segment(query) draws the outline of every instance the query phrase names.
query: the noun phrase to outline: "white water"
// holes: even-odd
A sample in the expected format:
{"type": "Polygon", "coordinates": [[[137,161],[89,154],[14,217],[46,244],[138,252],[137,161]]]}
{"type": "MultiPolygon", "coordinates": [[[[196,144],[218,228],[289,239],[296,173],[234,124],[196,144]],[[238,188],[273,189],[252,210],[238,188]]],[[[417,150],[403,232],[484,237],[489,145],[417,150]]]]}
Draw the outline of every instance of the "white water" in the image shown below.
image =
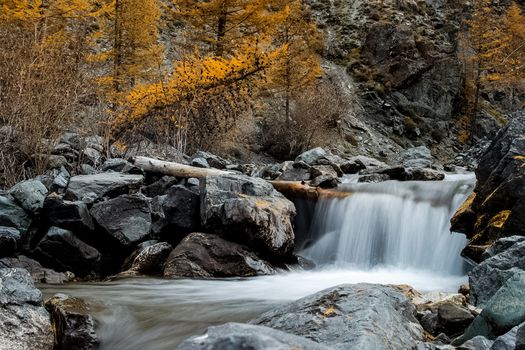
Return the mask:
{"type": "Polygon", "coordinates": [[[102,349],[120,350],[173,349],[182,340],[190,335],[201,333],[210,325],[232,321],[245,322],[265,311],[282,304],[339,284],[365,282],[387,284],[409,284],[421,291],[455,291],[466,279],[459,253],[465,242],[464,236],[449,233],[449,220],[454,211],[470,192],[474,181],[472,176],[452,176],[441,182],[388,182],[380,184],[345,184],[354,194],[346,199],[335,199],[318,204],[309,238],[312,243],[308,249],[302,253],[318,263],[318,267],[310,271],[295,271],[247,279],[191,280],[132,279],[103,283],[86,283],[63,286],[40,286],[46,296],[61,292],[84,298],[92,304],[94,313],[100,325],[99,334],[102,340],[102,349]]]}

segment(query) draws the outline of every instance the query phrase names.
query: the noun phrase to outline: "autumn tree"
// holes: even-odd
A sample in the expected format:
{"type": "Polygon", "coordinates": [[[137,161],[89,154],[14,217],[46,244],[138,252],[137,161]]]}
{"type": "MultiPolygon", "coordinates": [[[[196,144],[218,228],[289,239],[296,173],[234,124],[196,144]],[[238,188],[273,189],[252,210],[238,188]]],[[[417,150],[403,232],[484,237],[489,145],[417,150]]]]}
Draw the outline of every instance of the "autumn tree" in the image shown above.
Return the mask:
{"type": "Polygon", "coordinates": [[[501,79],[506,86],[513,88],[522,85],[525,78],[525,17],[520,6],[515,2],[512,3],[504,15],[502,24],[508,36],[508,41],[503,60],[501,62],[498,70],[501,75],[501,79]]]}

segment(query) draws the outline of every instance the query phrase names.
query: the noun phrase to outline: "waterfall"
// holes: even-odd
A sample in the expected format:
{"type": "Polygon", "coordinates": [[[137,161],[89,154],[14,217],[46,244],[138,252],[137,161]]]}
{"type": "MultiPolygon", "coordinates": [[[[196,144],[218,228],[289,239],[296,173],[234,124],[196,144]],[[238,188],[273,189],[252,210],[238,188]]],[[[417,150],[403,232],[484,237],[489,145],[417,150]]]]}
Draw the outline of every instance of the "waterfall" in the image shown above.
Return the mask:
{"type": "Polygon", "coordinates": [[[355,268],[361,270],[368,270],[381,267],[407,269],[430,270],[438,274],[457,275],[464,273],[463,261],[459,254],[466,242],[464,235],[450,232],[450,217],[472,191],[475,179],[470,175],[452,176],[441,182],[400,182],[392,181],[376,184],[366,184],[348,183],[343,185],[344,190],[353,192],[350,196],[342,199],[327,199],[318,203],[309,236],[311,243],[301,254],[314,261],[317,265],[340,268],[355,268]]]}

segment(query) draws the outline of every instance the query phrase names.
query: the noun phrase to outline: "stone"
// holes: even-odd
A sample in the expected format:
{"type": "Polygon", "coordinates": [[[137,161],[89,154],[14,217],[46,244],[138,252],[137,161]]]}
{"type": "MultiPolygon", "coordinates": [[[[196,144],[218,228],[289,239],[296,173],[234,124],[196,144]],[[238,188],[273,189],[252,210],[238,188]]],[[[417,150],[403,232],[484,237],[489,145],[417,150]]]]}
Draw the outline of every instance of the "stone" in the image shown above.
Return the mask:
{"type": "Polygon", "coordinates": [[[327,188],[335,188],[341,183],[339,179],[330,175],[321,175],[316,177],[310,182],[310,186],[316,187],[327,188]]]}
{"type": "Polygon", "coordinates": [[[89,313],[90,309],[84,300],[78,298],[70,297],[64,294],[56,294],[45,302],[45,306],[51,316],[56,332],[56,345],[55,349],[66,350],[86,350],[98,348],[99,340],[95,331],[95,321],[89,313]]]}
{"type": "Polygon", "coordinates": [[[305,338],[279,331],[268,327],[236,323],[228,323],[224,325],[209,327],[205,335],[192,337],[187,339],[177,346],[177,350],[207,350],[232,349],[267,350],[269,349],[282,350],[329,350],[330,348],[305,338]]]}
{"type": "Polygon", "coordinates": [[[493,342],[493,341],[486,338],[482,336],[476,336],[457,347],[456,349],[461,350],[490,350],[492,346],[493,342]]]}
{"type": "Polygon", "coordinates": [[[77,232],[94,231],[94,223],[85,202],[79,201],[70,201],[64,200],[60,195],[52,194],[45,198],[42,212],[42,216],[46,218],[52,226],[56,226],[65,229],[71,230],[77,232]]]}
{"type": "Polygon", "coordinates": [[[523,324],[519,326],[516,333],[516,337],[515,350],[525,350],[525,325],[523,324]]]}
{"type": "Polygon", "coordinates": [[[112,159],[108,159],[101,165],[100,170],[103,172],[111,171],[116,172],[124,172],[128,171],[134,167],[133,165],[126,160],[121,158],[110,158],[112,159]]]}
{"type": "Polygon", "coordinates": [[[102,153],[98,150],[94,148],[90,147],[86,147],[82,152],[82,158],[83,162],[87,164],[95,167],[99,165],[102,161],[103,155],[102,157],[102,153]]]}
{"type": "Polygon", "coordinates": [[[0,268],[0,350],[52,350],[54,346],[54,336],[49,314],[43,306],[42,295],[40,291],[34,287],[31,277],[26,270],[17,268],[0,268]]]}
{"type": "Polygon", "coordinates": [[[19,231],[21,235],[25,234],[30,226],[31,220],[25,210],[20,207],[17,204],[11,196],[0,196],[0,225],[2,226],[15,228],[19,231]]]}
{"type": "Polygon", "coordinates": [[[210,176],[201,180],[200,205],[200,211],[201,223],[206,230],[223,233],[227,239],[249,246],[257,253],[274,257],[283,257],[292,253],[294,245],[294,236],[292,221],[295,215],[295,208],[292,202],[287,199],[280,193],[275,190],[271,184],[259,178],[253,178],[243,175],[226,175],[222,176],[210,176]]]}
{"type": "Polygon", "coordinates": [[[340,165],[341,170],[346,174],[355,174],[362,170],[369,169],[385,167],[388,165],[376,159],[368,157],[362,156],[357,156],[349,159],[340,165]]]}
{"type": "Polygon", "coordinates": [[[52,192],[58,192],[62,193],[68,185],[70,180],[71,176],[69,172],[65,167],[61,167],[60,169],[56,169],[55,172],[52,182],[52,183],[49,189],[52,192]]]}
{"type": "Polygon", "coordinates": [[[80,175],[72,177],[66,192],[65,199],[68,200],[75,201],[80,200],[90,204],[104,197],[115,197],[122,194],[126,194],[133,190],[138,190],[144,181],[144,176],[140,175],[134,175],[108,172],[90,175],[80,175]]]}
{"type": "Polygon", "coordinates": [[[162,213],[159,218],[154,221],[153,226],[153,231],[168,240],[179,240],[187,233],[200,229],[200,200],[199,193],[194,191],[184,186],[178,185],[170,188],[166,191],[166,195],[161,198],[160,205],[162,213]]]}
{"type": "Polygon", "coordinates": [[[144,248],[140,252],[134,259],[131,265],[130,270],[139,274],[158,274],[162,273],[163,266],[168,256],[172,250],[172,246],[168,243],[164,242],[160,242],[144,248]]]}
{"type": "Polygon", "coordinates": [[[94,175],[99,173],[93,166],[86,164],[81,164],[80,167],[80,173],[83,175],[94,175]]]}
{"type": "Polygon", "coordinates": [[[407,168],[405,175],[405,180],[410,181],[440,181],[444,180],[445,176],[443,172],[427,168],[407,168]]]}
{"type": "Polygon", "coordinates": [[[21,268],[26,270],[30,273],[34,283],[61,284],[73,281],[75,276],[72,272],[68,271],[64,273],[55,271],[51,269],[42,267],[40,263],[23,255],[18,255],[20,256],[0,259],[0,268],[21,268]]]}
{"type": "Polygon", "coordinates": [[[45,265],[47,265],[59,271],[71,271],[80,276],[85,276],[99,271],[102,257],[98,250],[80,240],[73,232],[56,227],[51,227],[43,238],[37,245],[34,252],[36,258],[45,265]]]}
{"type": "Polygon", "coordinates": [[[403,162],[403,166],[406,168],[429,168],[432,164],[432,156],[431,152],[427,147],[423,146],[419,146],[405,150],[401,155],[403,162]]]}
{"type": "MultiPolygon", "coordinates": [[[[520,271],[525,270],[525,241],[521,241],[510,246],[507,250],[504,250],[480,263],[471,270],[469,274],[470,294],[470,299],[473,304],[481,307],[488,303],[492,297],[509,278],[520,271]]],[[[505,244],[500,242],[494,251],[499,251],[498,246],[505,244]]]]}
{"type": "Polygon", "coordinates": [[[483,260],[485,260],[509,249],[518,243],[525,241],[525,236],[512,236],[508,237],[504,237],[498,240],[487,249],[483,252],[482,256],[483,260]]]}
{"type": "Polygon", "coordinates": [[[9,256],[13,254],[17,248],[17,244],[20,239],[20,232],[15,228],[0,226],[0,257],[9,256]]]}
{"type": "Polygon", "coordinates": [[[125,260],[122,266],[122,271],[125,271],[130,269],[132,264],[135,259],[144,249],[148,247],[156,244],[160,242],[156,240],[148,240],[138,244],[135,249],[125,260]]]}
{"type": "Polygon", "coordinates": [[[202,168],[210,168],[210,166],[205,158],[197,157],[198,158],[193,158],[190,163],[191,166],[202,168]]]}
{"type": "Polygon", "coordinates": [[[168,176],[164,176],[159,179],[148,185],[141,188],[141,193],[148,197],[153,198],[153,197],[165,195],[169,188],[173,186],[178,184],[178,180],[174,177],[168,176]]]}
{"type": "Polygon", "coordinates": [[[310,173],[312,178],[315,178],[319,176],[331,176],[332,178],[336,178],[340,175],[338,173],[332,166],[328,165],[315,165],[310,168],[310,173]]]}
{"type": "Polygon", "coordinates": [[[330,288],[306,297],[268,312],[250,323],[262,325],[307,338],[335,349],[411,349],[423,340],[423,330],[415,317],[416,310],[407,297],[395,288],[386,286],[370,284],[357,284],[353,285],[342,285],[330,288]]]}
{"type": "Polygon", "coordinates": [[[421,324],[426,331],[434,335],[438,335],[439,333],[443,333],[450,337],[456,336],[462,334],[474,319],[474,317],[469,310],[452,302],[442,302],[437,307],[437,312],[433,313],[431,312],[426,314],[420,321],[421,324]]]}
{"type": "Polygon", "coordinates": [[[377,173],[373,174],[360,175],[357,182],[364,183],[377,183],[386,181],[390,180],[390,179],[389,175],[385,174],[380,174],[377,173]]]}
{"type": "Polygon", "coordinates": [[[151,213],[151,206],[149,201],[145,196],[138,194],[133,195],[124,195],[93,205],[90,212],[97,225],[101,227],[115,243],[124,248],[129,248],[141,241],[147,238],[150,234],[152,222],[151,213]]]}
{"type": "Polygon", "coordinates": [[[303,162],[309,165],[314,165],[321,158],[328,155],[329,153],[322,148],[321,147],[317,147],[317,148],[312,149],[305,152],[296,157],[295,161],[298,162],[303,162]]]}
{"type": "Polygon", "coordinates": [[[269,264],[260,258],[246,247],[236,243],[227,241],[216,235],[203,233],[191,233],[180,242],[170,254],[166,261],[163,273],[164,277],[180,277],[201,278],[224,277],[243,277],[272,274],[274,270],[269,264]]]}
{"type": "Polygon", "coordinates": [[[486,304],[481,313],[468,328],[460,340],[465,341],[470,339],[478,335],[481,335],[491,339],[504,334],[516,326],[525,321],[525,271],[520,271],[507,280],[503,286],[498,290],[486,304]]]}
{"type": "Polygon", "coordinates": [[[10,189],[9,194],[14,197],[21,207],[30,212],[36,213],[42,208],[44,200],[48,192],[47,188],[40,181],[36,180],[28,180],[26,181],[20,182],[15,185],[10,189]]]}
{"type": "Polygon", "coordinates": [[[208,152],[201,151],[197,151],[191,158],[191,160],[192,164],[194,160],[198,158],[205,160],[208,165],[208,167],[211,167],[219,169],[225,169],[229,164],[230,166],[230,162],[220,157],[215,155],[208,152]]]}

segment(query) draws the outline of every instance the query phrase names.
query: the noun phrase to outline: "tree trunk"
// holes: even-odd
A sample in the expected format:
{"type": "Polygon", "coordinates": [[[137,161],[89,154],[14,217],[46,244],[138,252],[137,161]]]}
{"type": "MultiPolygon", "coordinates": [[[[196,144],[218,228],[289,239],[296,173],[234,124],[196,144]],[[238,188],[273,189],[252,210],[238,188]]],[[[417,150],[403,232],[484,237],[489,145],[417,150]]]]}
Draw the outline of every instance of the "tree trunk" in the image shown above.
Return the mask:
{"type": "Polygon", "coordinates": [[[122,77],[122,71],[121,73],[123,56],[122,47],[122,5],[123,7],[122,0],[115,0],[115,9],[114,32],[114,45],[113,50],[114,50],[113,73],[113,87],[115,92],[117,93],[122,91],[121,81],[122,77]]]}

